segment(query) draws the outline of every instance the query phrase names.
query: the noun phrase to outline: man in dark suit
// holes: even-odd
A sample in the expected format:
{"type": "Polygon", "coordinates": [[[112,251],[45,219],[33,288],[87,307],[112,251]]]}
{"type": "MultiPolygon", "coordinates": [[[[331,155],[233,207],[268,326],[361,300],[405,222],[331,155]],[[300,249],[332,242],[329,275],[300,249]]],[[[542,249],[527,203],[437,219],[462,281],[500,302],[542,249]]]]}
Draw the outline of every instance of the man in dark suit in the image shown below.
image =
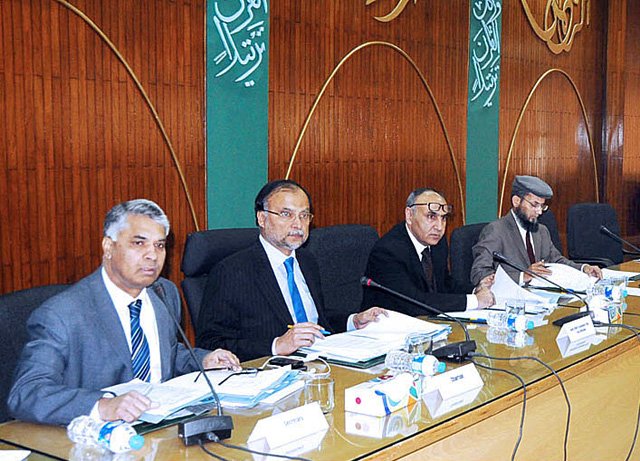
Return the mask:
{"type": "MultiPolygon", "coordinates": [[[[301,247],[308,238],[310,223],[313,217],[311,198],[303,187],[291,180],[277,180],[266,184],[257,195],[255,201],[256,222],[260,229],[259,239],[251,246],[228,257],[215,266],[209,275],[200,312],[197,345],[208,348],[223,347],[235,353],[242,361],[269,355],[288,355],[302,347],[311,345],[323,336],[322,330],[332,330],[323,312],[323,300],[318,266],[312,254],[301,247]]],[[[362,327],[374,320],[384,310],[377,308],[350,317],[351,327],[362,327]]]]}
{"type": "MultiPolygon", "coordinates": [[[[488,289],[482,288],[469,295],[463,293],[454,285],[448,269],[448,245],[444,236],[448,216],[453,210],[441,193],[432,189],[423,188],[412,191],[406,202],[405,221],[395,226],[375,244],[370,254],[365,275],[381,284],[442,311],[461,311],[487,307],[494,304],[494,297],[488,289]]],[[[422,308],[372,287],[365,287],[363,301],[363,310],[372,306],[380,306],[414,316],[431,314],[422,308]]]]}
{"type": "MultiPolygon", "coordinates": [[[[551,270],[544,265],[548,263],[561,263],[579,269],[588,274],[599,278],[603,275],[598,267],[586,264],[580,265],[564,257],[554,246],[547,227],[538,223],[538,217],[549,208],[546,201],[552,198],[553,192],[550,186],[541,179],[533,176],[516,176],[513,181],[511,194],[512,208],[508,214],[484,227],[477,243],[473,248],[474,261],[471,269],[470,278],[474,285],[491,286],[498,263],[493,260],[493,252],[499,252],[514,263],[535,273],[545,276],[551,275],[551,270]]],[[[502,263],[503,270],[515,281],[521,284],[526,284],[531,280],[532,276],[502,263]]]]}
{"type": "MultiPolygon", "coordinates": [[[[133,421],[154,405],[146,396],[134,391],[108,399],[101,389],[137,378],[150,382],[159,382],[197,369],[184,345],[177,342],[175,325],[170,316],[180,320],[180,300],[175,284],[159,276],[164,263],[166,238],[169,231],[169,221],[160,207],[153,202],[141,199],[125,202],[115,206],[107,214],[104,225],[102,267],[58,295],[48,300],[32,313],[27,325],[29,339],[24,348],[15,373],[15,379],[8,400],[8,406],[13,416],[19,419],[52,424],[67,424],[78,415],[90,415],[100,419],[133,421]]],[[[220,350],[211,352],[199,349],[195,353],[205,367],[220,366],[237,367],[239,362],[233,354],[220,350]]]]}

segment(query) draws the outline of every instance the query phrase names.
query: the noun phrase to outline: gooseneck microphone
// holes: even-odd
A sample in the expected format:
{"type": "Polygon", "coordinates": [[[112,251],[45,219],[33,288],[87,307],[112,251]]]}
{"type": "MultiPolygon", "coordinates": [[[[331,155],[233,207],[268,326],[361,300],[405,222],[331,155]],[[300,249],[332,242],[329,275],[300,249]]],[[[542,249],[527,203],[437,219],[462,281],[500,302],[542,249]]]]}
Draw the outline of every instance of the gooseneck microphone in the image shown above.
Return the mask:
{"type": "Polygon", "coordinates": [[[360,280],[361,285],[378,289],[423,308],[431,314],[442,315],[448,319],[459,324],[463,330],[465,335],[465,341],[447,344],[431,352],[433,356],[439,359],[445,359],[453,361],[460,362],[467,360],[469,355],[476,351],[476,342],[471,340],[467,329],[463,323],[458,319],[440,310],[401,293],[380,284],[366,276],[362,276],[360,280]]]}
{"type": "Polygon", "coordinates": [[[624,239],[609,229],[605,225],[601,225],[599,229],[601,233],[606,235],[611,238],[624,245],[626,245],[633,249],[635,252],[640,253],[640,248],[628,241],[624,239]]]}
{"type": "Polygon", "coordinates": [[[584,317],[588,315],[591,316],[590,308],[585,298],[573,290],[565,287],[542,275],[536,273],[515,263],[496,250],[492,254],[494,260],[507,265],[521,272],[523,272],[533,277],[541,279],[558,288],[563,292],[576,296],[585,306],[587,310],[586,312],[578,312],[558,319],[552,322],[555,326],[561,326],[571,321],[584,317]]]}
{"type": "Polygon", "coordinates": [[[216,441],[215,438],[221,440],[230,438],[234,426],[231,416],[224,415],[219,397],[214,388],[202,365],[198,359],[185,333],[177,319],[173,315],[166,302],[165,289],[159,282],[155,282],[152,287],[153,290],[160,300],[177,329],[193,361],[201,374],[203,375],[206,382],[216,403],[217,416],[202,416],[183,422],[178,425],[178,434],[185,445],[193,445],[201,442],[216,441]]]}

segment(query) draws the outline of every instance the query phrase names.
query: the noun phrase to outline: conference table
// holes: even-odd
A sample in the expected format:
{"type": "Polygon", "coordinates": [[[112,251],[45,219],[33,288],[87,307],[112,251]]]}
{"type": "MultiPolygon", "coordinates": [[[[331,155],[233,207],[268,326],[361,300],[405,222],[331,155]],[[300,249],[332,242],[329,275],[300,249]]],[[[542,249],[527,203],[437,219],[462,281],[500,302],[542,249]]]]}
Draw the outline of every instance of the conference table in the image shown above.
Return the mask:
{"type": "MultiPolygon", "coordinates": [[[[498,344],[487,340],[487,326],[470,324],[469,333],[478,344],[478,353],[510,360],[474,359],[477,363],[507,370],[520,376],[526,382],[526,409],[522,439],[515,458],[521,460],[563,460],[567,405],[558,381],[547,368],[534,360],[516,358],[526,356],[537,357],[555,370],[564,383],[571,406],[567,459],[580,460],[622,460],[626,458],[632,443],[640,406],[640,343],[630,330],[614,327],[602,327],[598,329],[604,340],[582,352],[563,358],[556,341],[559,329],[550,322],[527,333],[534,339],[524,344],[498,344]]],[[[326,416],[330,428],[296,449],[289,446],[288,453],[312,460],[493,460],[510,459],[518,436],[523,400],[522,386],[516,378],[502,371],[492,371],[476,366],[484,383],[474,400],[441,415],[432,415],[423,401],[382,418],[365,417],[344,411],[344,389],[375,377],[363,371],[334,366],[331,373],[335,381],[335,409],[326,416]]],[[[68,459],[72,449],[64,428],[12,421],[0,425],[0,440],[6,445],[33,450],[29,460],[68,459]]],[[[211,458],[198,446],[185,447],[177,436],[176,425],[146,434],[144,448],[130,454],[127,460],[203,460],[211,458]]],[[[299,406],[303,398],[299,391],[273,406],[225,411],[232,416],[235,427],[231,438],[224,442],[246,447],[247,440],[258,420],[299,406]]],[[[269,459],[232,449],[209,442],[206,447],[222,458],[236,460],[269,459]]],[[[640,297],[628,296],[628,307],[623,319],[625,324],[640,328],[640,297]]],[[[560,307],[551,314],[550,320],[575,312],[575,307],[560,307]]],[[[640,263],[628,262],[620,266],[621,270],[640,272],[640,263]]],[[[450,341],[462,338],[461,330],[453,324],[450,341]]],[[[640,459],[640,448],[635,447],[630,459],[640,459]]],[[[262,364],[259,359],[247,365],[262,364]]],[[[630,286],[637,287],[639,282],[631,282],[630,286]]]]}

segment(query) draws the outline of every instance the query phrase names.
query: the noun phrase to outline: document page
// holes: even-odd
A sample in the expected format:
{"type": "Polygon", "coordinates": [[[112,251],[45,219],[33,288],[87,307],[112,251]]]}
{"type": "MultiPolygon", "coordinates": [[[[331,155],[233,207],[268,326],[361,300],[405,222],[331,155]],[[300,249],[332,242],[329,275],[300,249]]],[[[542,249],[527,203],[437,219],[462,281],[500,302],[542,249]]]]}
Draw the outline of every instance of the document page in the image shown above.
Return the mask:
{"type": "MultiPolygon", "coordinates": [[[[565,288],[568,288],[577,292],[585,292],[588,286],[596,280],[580,270],[579,270],[565,264],[554,263],[546,265],[552,272],[551,276],[545,276],[552,281],[565,288]]],[[[536,287],[553,288],[557,288],[556,286],[540,278],[535,278],[530,282],[530,286],[536,287]]]]}

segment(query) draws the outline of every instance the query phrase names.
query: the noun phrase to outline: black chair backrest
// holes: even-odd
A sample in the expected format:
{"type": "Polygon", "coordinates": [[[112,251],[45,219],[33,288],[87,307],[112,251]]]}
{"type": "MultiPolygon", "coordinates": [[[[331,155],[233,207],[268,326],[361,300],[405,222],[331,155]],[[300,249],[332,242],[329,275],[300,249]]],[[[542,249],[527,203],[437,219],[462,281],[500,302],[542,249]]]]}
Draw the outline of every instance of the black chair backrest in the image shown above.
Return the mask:
{"type": "Polygon", "coordinates": [[[9,390],[12,384],[14,370],[24,345],[27,340],[26,322],[32,311],[49,298],[68,288],[68,285],[47,285],[0,295],[0,344],[1,360],[3,364],[3,371],[0,377],[0,422],[7,421],[10,417],[6,405],[9,390]]]}
{"type": "Polygon", "coordinates": [[[470,279],[470,273],[473,262],[472,248],[477,242],[481,232],[487,223],[485,222],[466,225],[453,230],[450,241],[450,251],[451,275],[458,290],[463,290],[467,293],[471,293],[474,287],[470,279]]]}
{"type": "Polygon", "coordinates": [[[553,212],[550,208],[545,212],[538,218],[538,222],[546,226],[550,233],[551,239],[555,247],[563,254],[563,246],[559,234],[557,221],[553,212]]]}
{"type": "Polygon", "coordinates": [[[316,228],[312,230],[306,246],[316,257],[319,267],[326,314],[331,325],[336,331],[345,331],[347,318],[350,314],[359,312],[361,306],[363,294],[360,279],[364,274],[371,249],[379,237],[375,229],[367,225],[347,224],[316,228]]]}
{"type": "Polygon", "coordinates": [[[568,257],[572,260],[590,260],[596,258],[608,260],[615,264],[620,264],[623,260],[622,244],[601,233],[600,226],[605,225],[611,232],[620,235],[620,228],[615,210],[608,203],[581,203],[571,206],[568,211],[567,228],[568,257]]]}
{"type": "Polygon", "coordinates": [[[257,240],[259,233],[258,228],[236,228],[232,229],[219,229],[209,230],[192,233],[187,236],[181,267],[185,277],[181,284],[194,328],[197,324],[197,320],[208,275],[211,269],[220,261],[230,255],[249,246],[257,240]]]}

